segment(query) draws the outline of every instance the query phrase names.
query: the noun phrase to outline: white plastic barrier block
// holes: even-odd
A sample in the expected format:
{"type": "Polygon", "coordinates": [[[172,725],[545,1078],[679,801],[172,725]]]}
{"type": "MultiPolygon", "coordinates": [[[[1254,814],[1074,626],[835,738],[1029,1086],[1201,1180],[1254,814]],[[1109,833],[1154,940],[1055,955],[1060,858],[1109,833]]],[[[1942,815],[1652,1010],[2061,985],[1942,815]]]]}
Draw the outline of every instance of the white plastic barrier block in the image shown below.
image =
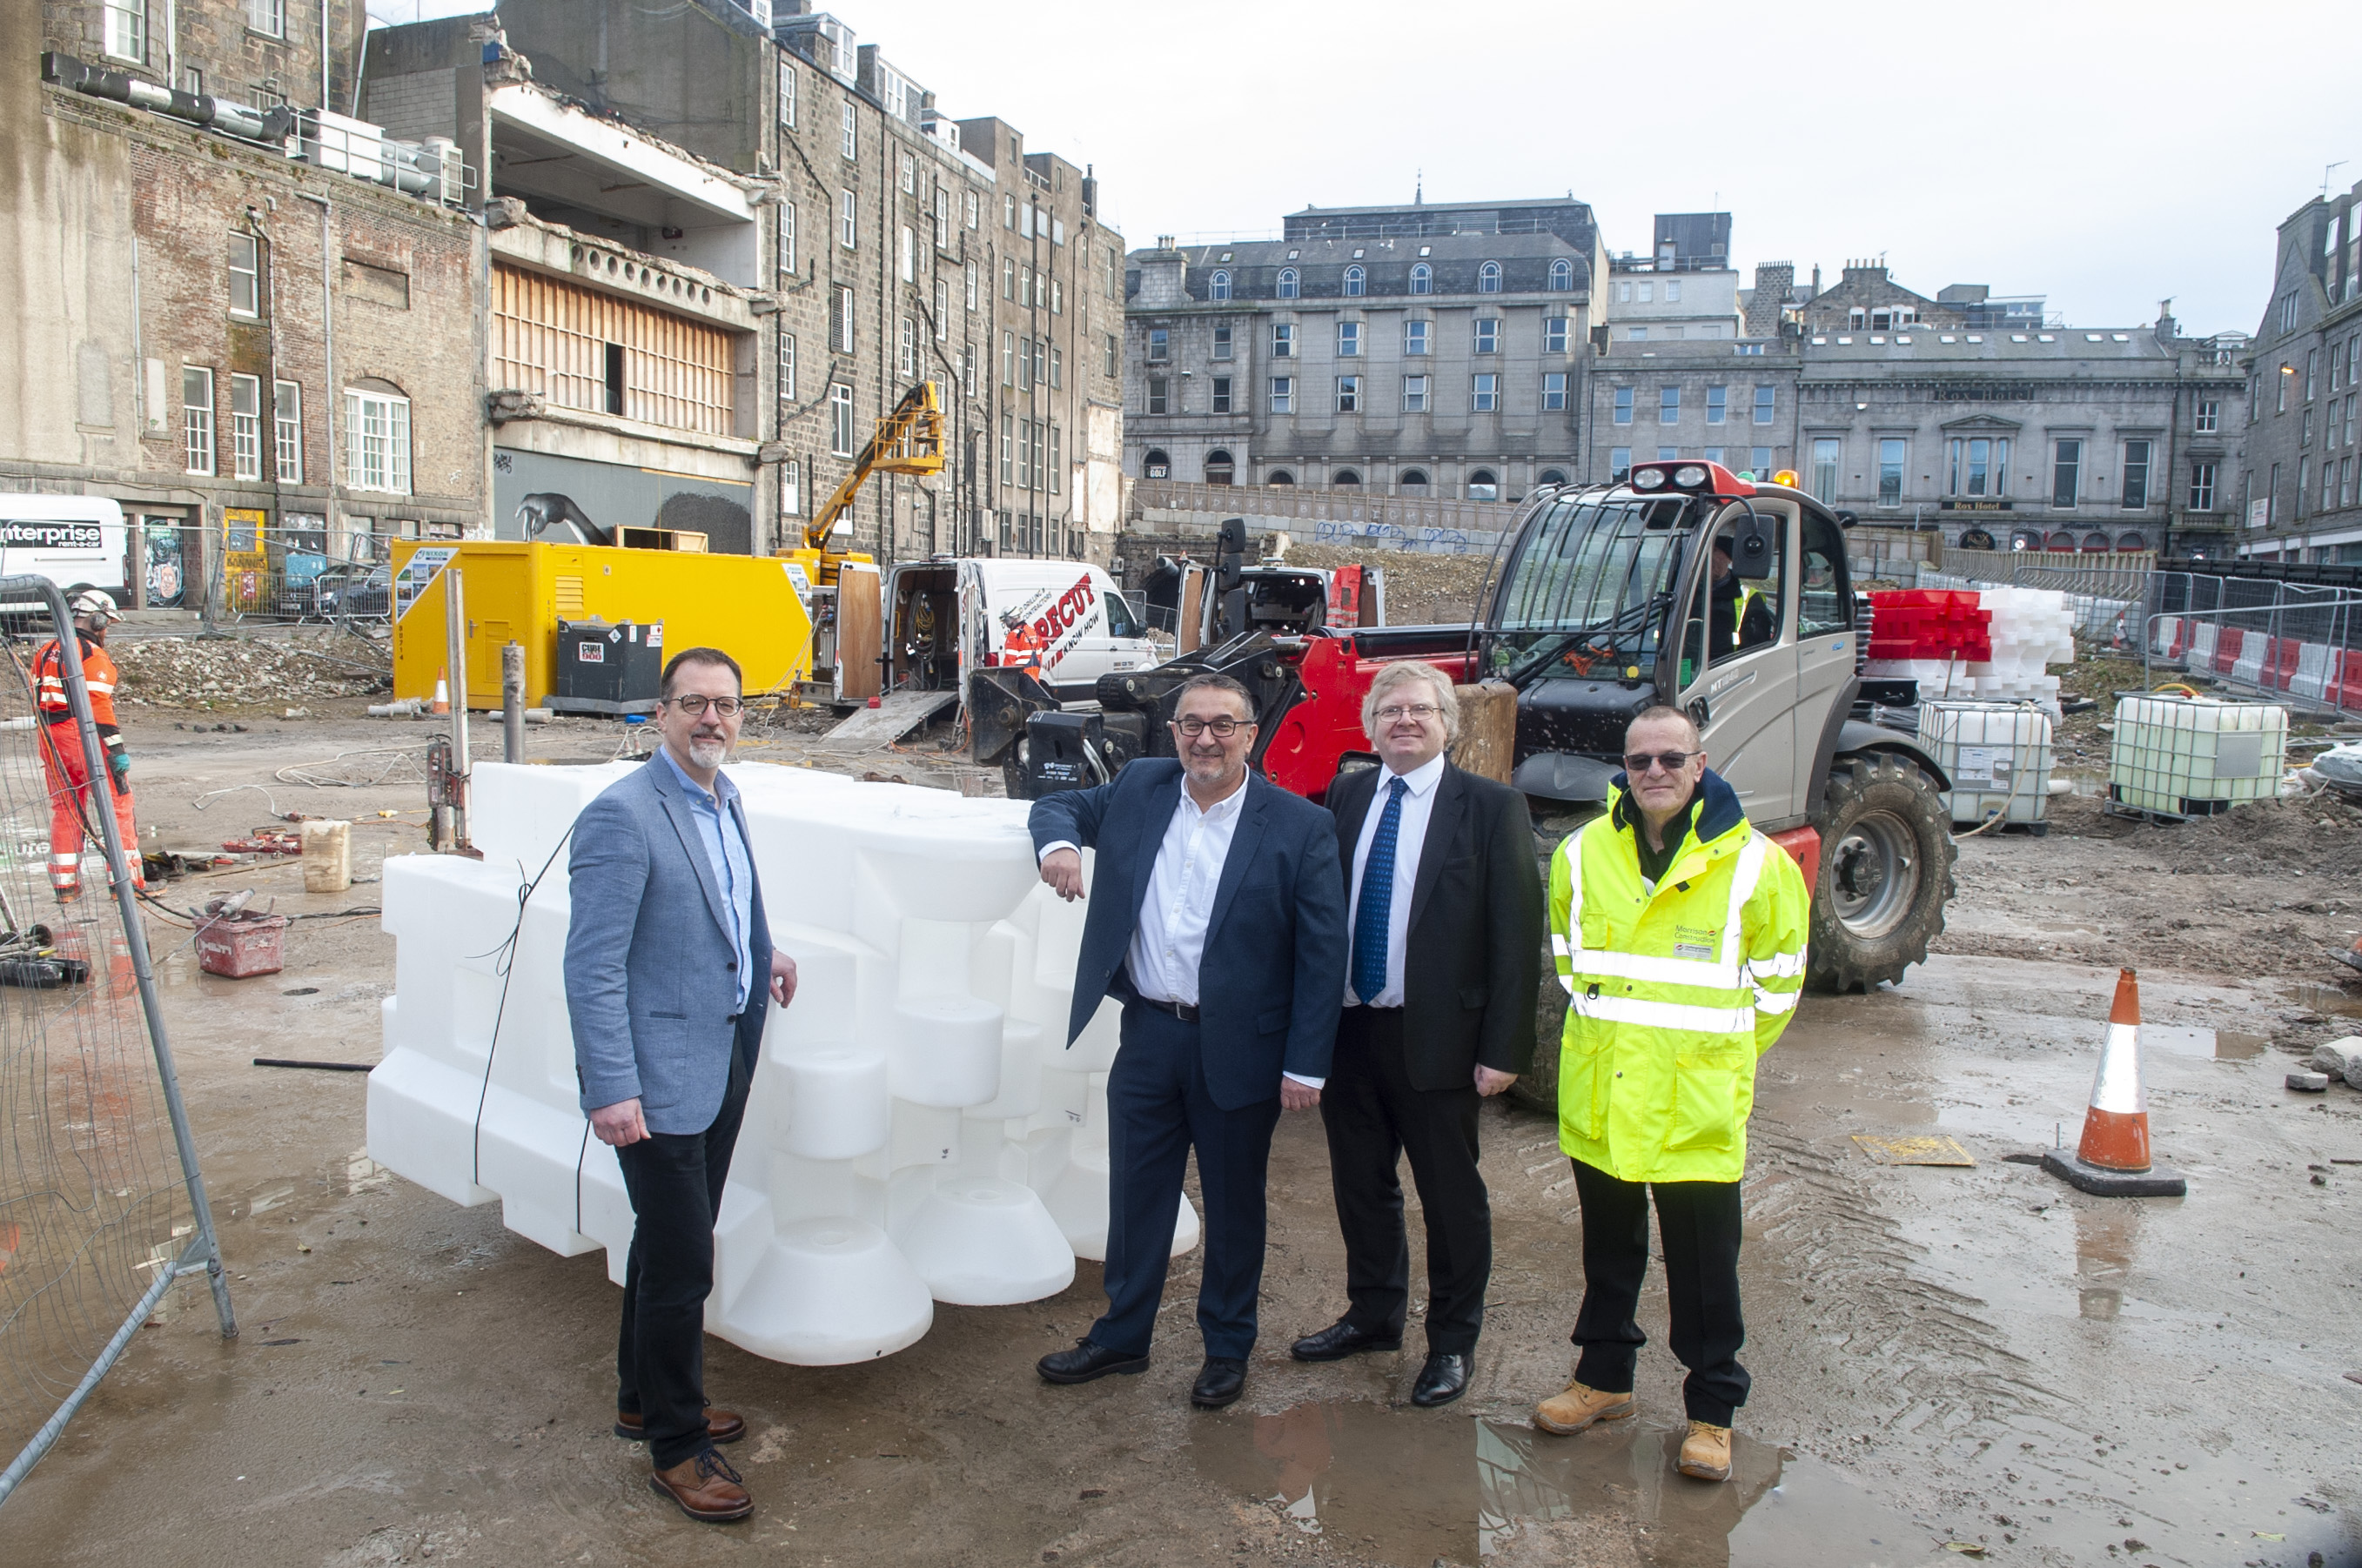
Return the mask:
{"type": "Polygon", "coordinates": [[[2300,645],[2297,666],[2290,679],[2289,689],[2292,695],[2322,701],[2330,701],[2328,690],[2334,661],[2333,649],[2324,644],[2304,643],[2300,645]]]}
{"type": "MultiPolygon", "coordinates": [[[[1103,1259],[1109,1211],[1105,1076],[1117,1044],[1119,1010],[1106,1003],[1071,1049],[1064,1042],[1086,904],[1064,904],[1039,882],[1021,803],[850,780],[801,768],[743,763],[727,770],[741,790],[775,942],[800,965],[796,1002],[770,1013],[720,1216],[709,1329],[754,1353],[801,1364],[847,1364],[905,1349],[931,1327],[934,1304],[1005,1305],[1054,1296],[1072,1283],[1076,1257],[1103,1259]]],[[[605,1248],[610,1277],[620,1283],[634,1222],[613,1150],[590,1138],[578,1097],[562,969],[570,906],[564,843],[580,809],[638,764],[592,767],[477,767],[471,824],[482,858],[399,856],[385,865],[384,927],[397,938],[396,994],[384,1003],[385,1056],[369,1082],[368,1147],[373,1160],[459,1204],[500,1200],[507,1227],[563,1255],[605,1248]],[[519,893],[540,877],[520,917],[519,893]]],[[[1174,1243],[1176,1254],[1196,1245],[1200,1223],[1185,1198],[1174,1243]]]]}

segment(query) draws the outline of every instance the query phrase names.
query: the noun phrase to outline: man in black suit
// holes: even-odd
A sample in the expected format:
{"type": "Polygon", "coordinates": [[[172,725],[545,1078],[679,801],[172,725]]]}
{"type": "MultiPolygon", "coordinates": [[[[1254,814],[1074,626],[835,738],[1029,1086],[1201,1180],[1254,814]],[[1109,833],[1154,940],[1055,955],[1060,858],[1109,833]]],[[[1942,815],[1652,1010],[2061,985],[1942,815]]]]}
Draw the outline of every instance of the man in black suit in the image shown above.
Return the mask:
{"type": "Polygon", "coordinates": [[[1479,1168],[1478,1105],[1526,1072],[1532,1057],[1545,904],[1527,804],[1518,791],[1457,768],[1442,754],[1459,730],[1458,699],[1448,677],[1432,664],[1404,660],[1380,669],[1364,701],[1363,724],[1383,766],[1347,776],[1329,791],[1351,912],[1351,964],[1334,1060],[1321,1102],[1340,1222],[1347,1247],[1349,1310],[1337,1323],[1294,1344],[1297,1360],[1327,1362],[1361,1352],[1399,1349],[1408,1301],[1408,1256],[1397,1161],[1407,1152],[1423,1210],[1427,1240],[1429,1354],[1412,1392],[1413,1403],[1429,1408],[1457,1399],[1467,1388],[1491,1263],[1489,1199],[1479,1168]]]}
{"type": "Polygon", "coordinates": [[[1041,1358],[1043,1378],[1063,1385],[1144,1370],[1170,1257],[1188,1154],[1195,1147],[1205,1206],[1205,1253],[1198,1315],[1207,1356],[1190,1397],[1199,1408],[1220,1408],[1239,1398],[1257,1328],[1256,1306],[1264,1255],[1265,1179],[1270,1143],[1280,1111],[1317,1106],[1329,1068],[1345,972],[1344,908],[1333,823],[1324,809],[1275,787],[1245,767],[1257,734],[1250,693],[1230,678],[1205,674],[1182,686],[1171,726],[1179,759],[1139,758],[1105,786],[1050,795],[1033,804],[1030,823],[1043,880],[1068,900],[1084,895],[1081,847],[1098,853],[1070,1017],[1070,1044],[1110,994],[1123,1001],[1120,1046],[1109,1076],[1110,1214],[1104,1278],[1109,1307],[1075,1348],[1041,1358]]]}

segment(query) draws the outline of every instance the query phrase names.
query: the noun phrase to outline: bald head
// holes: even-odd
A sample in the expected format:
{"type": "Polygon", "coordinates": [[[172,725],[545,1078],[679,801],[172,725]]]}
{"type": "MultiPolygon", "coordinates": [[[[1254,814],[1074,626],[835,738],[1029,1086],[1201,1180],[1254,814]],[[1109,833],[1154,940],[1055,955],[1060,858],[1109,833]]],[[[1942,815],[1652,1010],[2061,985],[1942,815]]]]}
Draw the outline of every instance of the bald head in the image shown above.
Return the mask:
{"type": "Polygon", "coordinates": [[[1649,730],[1648,739],[1651,742],[1669,739],[1675,740],[1685,749],[1696,750],[1702,745],[1702,734],[1695,723],[1686,712],[1676,707],[1660,704],[1644,710],[1628,725],[1625,743],[1627,753],[1650,748],[1640,744],[1644,726],[1649,730]]]}

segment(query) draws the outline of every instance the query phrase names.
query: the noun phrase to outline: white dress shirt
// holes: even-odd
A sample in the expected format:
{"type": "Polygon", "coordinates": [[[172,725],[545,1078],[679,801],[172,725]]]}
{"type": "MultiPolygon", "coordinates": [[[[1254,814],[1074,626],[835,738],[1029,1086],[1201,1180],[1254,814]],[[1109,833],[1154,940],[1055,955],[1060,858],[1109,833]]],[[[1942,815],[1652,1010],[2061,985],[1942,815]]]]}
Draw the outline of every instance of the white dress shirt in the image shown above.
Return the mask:
{"type": "MultiPolygon", "coordinates": [[[[1209,807],[1200,809],[1185,783],[1160,845],[1126,961],[1132,985],[1145,1000],[1197,1006],[1200,1001],[1199,971],[1217,893],[1248,792],[1249,781],[1242,777],[1236,790],[1209,807]]],[[[1077,846],[1065,840],[1044,845],[1038,858],[1077,846]]],[[[1324,1081],[1289,1073],[1284,1076],[1317,1088],[1324,1081]]]]}
{"type": "Polygon", "coordinates": [[[1374,999],[1358,998],[1352,988],[1350,957],[1344,1005],[1362,1003],[1386,1009],[1404,1006],[1407,935],[1420,857],[1445,760],[1441,754],[1405,776],[1385,770],[1378,781],[1353,853],[1348,926],[1349,956],[1359,916],[1363,875],[1374,841],[1385,812],[1393,778],[1401,776],[1407,787],[1401,801],[1394,865],[1393,890],[1389,905],[1385,988],[1374,999]]]}

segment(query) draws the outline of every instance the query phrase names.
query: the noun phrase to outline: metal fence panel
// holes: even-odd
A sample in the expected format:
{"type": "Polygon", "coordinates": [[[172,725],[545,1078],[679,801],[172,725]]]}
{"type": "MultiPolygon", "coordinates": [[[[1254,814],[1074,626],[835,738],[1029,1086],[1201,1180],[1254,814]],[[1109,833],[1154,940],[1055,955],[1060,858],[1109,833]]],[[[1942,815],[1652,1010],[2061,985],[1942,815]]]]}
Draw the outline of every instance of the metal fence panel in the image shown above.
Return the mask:
{"type": "Polygon", "coordinates": [[[0,579],[0,594],[49,605],[44,632],[0,646],[0,1504],[16,1490],[182,1274],[207,1274],[225,1337],[237,1333],[212,1220],[164,1028],[129,868],[100,741],[60,591],[42,578],[0,579]],[[72,720],[44,723],[35,701],[32,666],[50,639],[60,638],[72,720]],[[82,856],[80,900],[59,908],[51,885],[59,853],[82,856]]]}

